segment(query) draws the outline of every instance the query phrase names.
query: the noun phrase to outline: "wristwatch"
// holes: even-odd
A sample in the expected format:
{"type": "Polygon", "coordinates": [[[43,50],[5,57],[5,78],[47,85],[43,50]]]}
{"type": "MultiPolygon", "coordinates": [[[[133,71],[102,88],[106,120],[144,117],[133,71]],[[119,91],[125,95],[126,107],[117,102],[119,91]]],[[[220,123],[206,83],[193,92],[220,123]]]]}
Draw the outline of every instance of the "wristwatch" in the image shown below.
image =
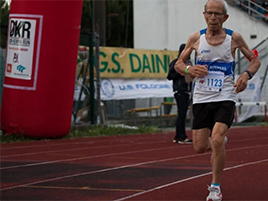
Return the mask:
{"type": "Polygon", "coordinates": [[[249,76],[249,80],[252,79],[253,75],[253,73],[248,70],[244,71],[247,72],[248,76],[249,76]]]}

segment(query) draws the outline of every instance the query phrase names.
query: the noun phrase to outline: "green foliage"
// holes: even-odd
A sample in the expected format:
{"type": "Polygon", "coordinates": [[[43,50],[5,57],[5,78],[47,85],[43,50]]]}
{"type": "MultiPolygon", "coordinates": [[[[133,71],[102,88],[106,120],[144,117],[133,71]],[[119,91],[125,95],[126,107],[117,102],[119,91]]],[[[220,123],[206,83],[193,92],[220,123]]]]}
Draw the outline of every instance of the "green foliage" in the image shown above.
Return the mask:
{"type": "MultiPolygon", "coordinates": [[[[156,133],[161,131],[156,127],[149,126],[149,127],[128,128],[121,127],[117,126],[93,125],[94,126],[82,127],[72,127],[68,135],[63,138],[72,138],[87,137],[108,136],[125,135],[129,134],[146,133],[156,133]]],[[[0,137],[0,143],[6,143],[22,141],[31,141],[36,139],[26,137],[21,134],[11,135],[5,135],[1,134],[0,137]]]]}
{"type": "Polygon", "coordinates": [[[1,11],[0,18],[0,28],[1,26],[0,33],[0,46],[5,49],[6,47],[7,34],[8,28],[9,11],[9,6],[6,2],[5,0],[0,0],[0,6],[1,10],[0,13],[1,11]]]}
{"type": "MultiPolygon", "coordinates": [[[[106,24],[106,46],[119,47],[128,47],[133,48],[133,0],[104,0],[106,7],[105,6],[106,14],[105,12],[106,18],[105,17],[106,24]]],[[[88,37],[84,33],[93,33],[93,24],[98,22],[94,22],[94,14],[93,10],[94,6],[93,0],[84,0],[83,5],[81,23],[81,33],[80,39],[83,43],[87,43],[88,37]]]]}
{"type": "Polygon", "coordinates": [[[97,126],[93,126],[78,128],[72,128],[70,132],[66,137],[68,138],[79,137],[107,136],[116,135],[122,135],[140,133],[154,133],[158,132],[158,129],[155,127],[145,127],[131,128],[127,128],[115,126],[111,126],[95,125],[97,126]]]}
{"type": "Polygon", "coordinates": [[[133,47],[133,1],[131,0],[124,1],[114,0],[109,0],[107,3],[107,33],[108,31],[107,38],[107,42],[108,46],[116,46],[129,47],[133,47]]]}
{"type": "Polygon", "coordinates": [[[93,32],[92,27],[93,12],[92,11],[93,6],[92,4],[92,0],[84,0],[83,3],[82,13],[81,26],[81,32],[85,32],[90,33],[88,32],[93,32]]]}
{"type": "Polygon", "coordinates": [[[0,138],[0,143],[5,143],[16,142],[27,141],[31,141],[34,139],[28,138],[20,134],[16,134],[18,135],[1,135],[0,138]]]}

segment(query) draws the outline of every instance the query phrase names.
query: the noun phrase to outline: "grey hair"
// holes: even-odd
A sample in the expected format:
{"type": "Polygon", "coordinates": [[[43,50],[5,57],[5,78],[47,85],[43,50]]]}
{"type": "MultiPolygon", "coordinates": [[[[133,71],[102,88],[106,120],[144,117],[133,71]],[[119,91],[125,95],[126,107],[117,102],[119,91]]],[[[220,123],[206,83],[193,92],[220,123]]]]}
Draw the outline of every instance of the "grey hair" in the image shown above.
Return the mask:
{"type": "Polygon", "coordinates": [[[224,14],[227,14],[228,6],[227,2],[224,0],[208,0],[205,5],[204,8],[205,12],[206,11],[207,3],[210,1],[222,2],[224,6],[223,10],[224,14]]]}

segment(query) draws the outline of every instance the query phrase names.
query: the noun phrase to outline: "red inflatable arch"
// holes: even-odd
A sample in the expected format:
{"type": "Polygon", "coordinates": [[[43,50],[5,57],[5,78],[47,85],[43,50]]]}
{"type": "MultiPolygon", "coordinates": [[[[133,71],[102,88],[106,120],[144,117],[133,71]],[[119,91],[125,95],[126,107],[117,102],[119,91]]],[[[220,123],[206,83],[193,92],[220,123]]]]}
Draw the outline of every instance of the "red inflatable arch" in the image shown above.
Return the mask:
{"type": "Polygon", "coordinates": [[[73,103],[74,86],[77,56],[79,41],[81,17],[83,0],[40,0],[36,1],[30,0],[12,0],[9,19],[5,73],[2,101],[1,122],[1,128],[5,133],[18,134],[22,134],[26,136],[39,138],[56,137],[61,137],[67,135],[70,129],[73,103]]]}

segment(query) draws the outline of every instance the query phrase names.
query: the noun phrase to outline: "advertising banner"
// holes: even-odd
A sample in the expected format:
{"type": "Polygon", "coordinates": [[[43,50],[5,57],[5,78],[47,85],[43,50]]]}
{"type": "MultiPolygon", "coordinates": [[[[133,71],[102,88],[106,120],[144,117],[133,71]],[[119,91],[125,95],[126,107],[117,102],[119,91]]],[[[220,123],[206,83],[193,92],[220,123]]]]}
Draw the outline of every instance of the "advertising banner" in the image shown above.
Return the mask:
{"type": "MultiPolygon", "coordinates": [[[[100,84],[101,96],[101,100],[118,100],[131,99],[148,98],[152,98],[173,97],[172,82],[166,79],[101,79],[100,84]]],[[[260,80],[258,76],[254,76],[251,80],[248,81],[248,85],[244,92],[237,94],[236,102],[257,102],[261,101],[261,84],[260,80]]],[[[241,122],[251,117],[260,111],[262,106],[256,106],[237,106],[237,122],[241,122]]]]}
{"type": "Polygon", "coordinates": [[[146,98],[169,97],[173,97],[172,82],[165,79],[152,79],[148,80],[130,79],[101,79],[101,100],[116,100],[131,99],[146,98]]]}
{"type": "MultiPolygon", "coordinates": [[[[237,94],[237,102],[257,102],[261,101],[261,82],[259,76],[255,75],[252,79],[248,81],[248,85],[246,89],[242,92],[237,94]]],[[[241,122],[253,116],[259,111],[261,106],[256,106],[258,105],[254,106],[239,106],[237,109],[237,122],[241,122]]],[[[238,77],[240,76],[236,76],[236,80],[238,77]]]]}
{"type": "Polygon", "coordinates": [[[36,20],[24,19],[14,18],[10,18],[10,31],[9,38],[7,42],[8,44],[7,59],[6,76],[14,78],[30,80],[31,79],[32,71],[33,55],[34,43],[36,24],[36,20]]]}
{"type": "Polygon", "coordinates": [[[38,67],[39,69],[39,61],[38,61],[40,53],[41,37],[43,16],[39,15],[19,14],[10,14],[9,23],[9,27],[7,43],[7,51],[5,73],[5,77],[4,87],[17,89],[30,90],[36,90],[38,67]]]}
{"type": "MultiPolygon", "coordinates": [[[[149,78],[156,79],[160,78],[165,79],[168,72],[170,62],[178,56],[178,51],[158,50],[145,50],[125,48],[100,47],[99,53],[100,67],[100,77],[103,78],[149,78]]],[[[79,49],[82,49],[86,47],[80,46],[79,49]]]]}

